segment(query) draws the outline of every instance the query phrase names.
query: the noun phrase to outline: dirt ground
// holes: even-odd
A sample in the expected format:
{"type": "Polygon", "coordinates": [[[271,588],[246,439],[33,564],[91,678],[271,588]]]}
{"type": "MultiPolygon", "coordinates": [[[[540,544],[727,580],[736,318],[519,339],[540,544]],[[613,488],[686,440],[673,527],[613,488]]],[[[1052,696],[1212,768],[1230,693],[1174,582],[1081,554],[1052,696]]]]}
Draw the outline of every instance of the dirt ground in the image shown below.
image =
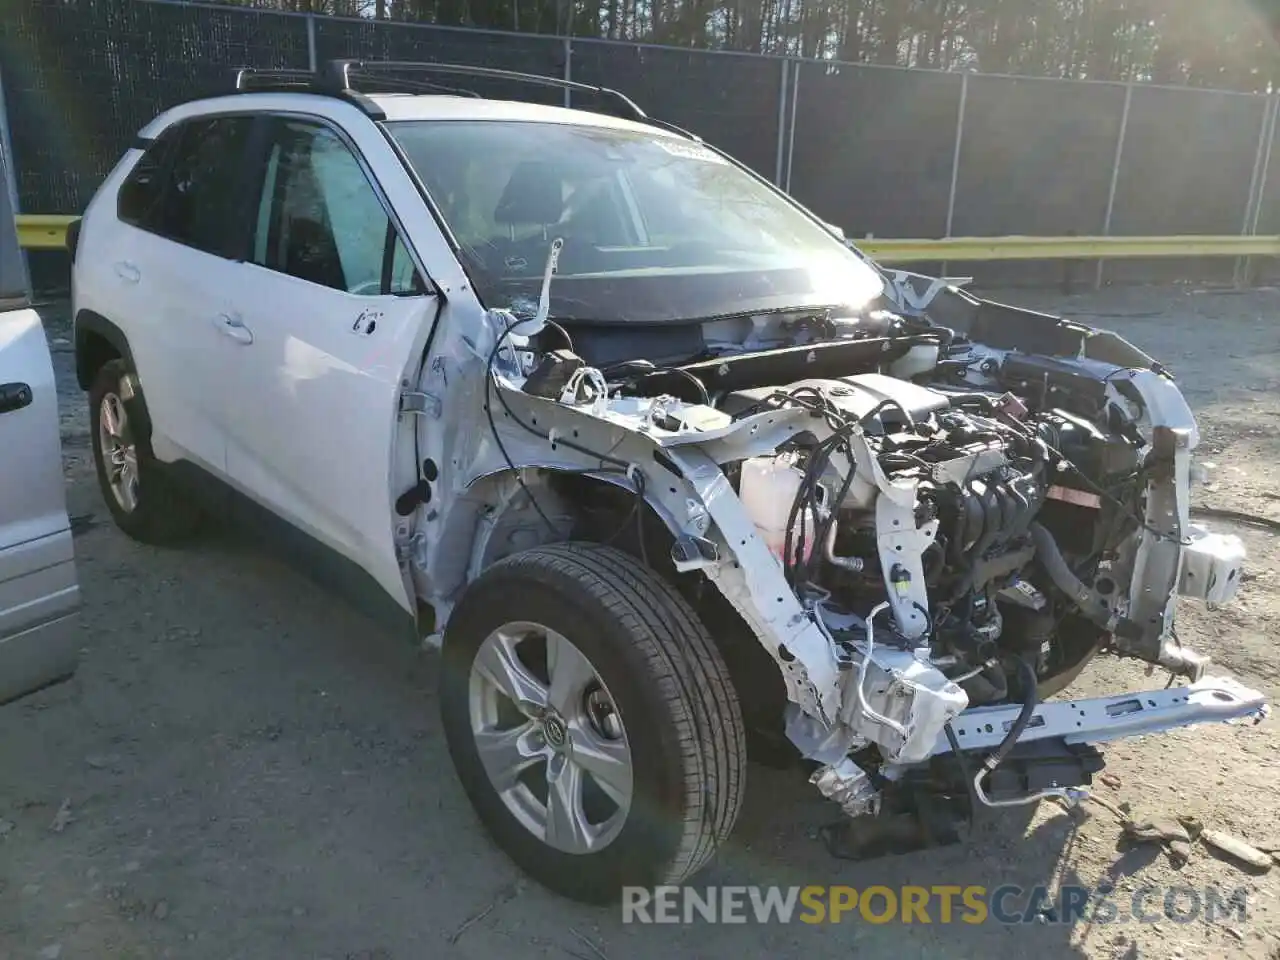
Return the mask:
{"type": "MultiPolygon", "coordinates": [[[[84,402],[74,387],[65,308],[47,311],[47,326],[64,387],[63,433],[69,507],[80,531],[76,543],[84,600],[82,665],[75,680],[0,710],[0,958],[465,958],[623,960],[646,958],[915,958],[1280,958],[1280,866],[1256,876],[1198,846],[1180,871],[1156,847],[1125,847],[1113,817],[1096,806],[1080,821],[1055,811],[987,816],[964,845],[861,864],[831,859],[815,832],[835,814],[797,775],[752,767],[746,809],[731,845],[699,883],[796,884],[1115,884],[1120,899],[1145,884],[1248,891],[1246,920],[1060,925],[870,924],[857,919],[836,925],[624,926],[618,910],[578,907],[525,882],[483,834],[452,774],[437,719],[434,656],[406,649],[302,578],[228,533],[180,552],[139,547],[112,528],[93,479],[84,402]]],[[[1007,298],[1115,328],[1169,363],[1201,418],[1206,458],[1220,465],[1213,485],[1196,491],[1196,502],[1280,519],[1280,325],[1280,291],[1199,291],[1189,288],[1115,289],[1070,297],[1019,292],[1007,298]]],[[[1191,815],[1245,839],[1280,835],[1280,724],[1274,714],[1259,725],[1215,725],[1113,745],[1100,796],[1150,816],[1191,815]]],[[[1213,613],[1186,603],[1180,635],[1248,684],[1280,696],[1280,543],[1265,529],[1219,524],[1242,534],[1251,552],[1249,580],[1237,601],[1213,613]]],[[[1165,677],[1110,659],[1095,663],[1070,692],[1076,696],[1165,685],[1165,677]]]]}

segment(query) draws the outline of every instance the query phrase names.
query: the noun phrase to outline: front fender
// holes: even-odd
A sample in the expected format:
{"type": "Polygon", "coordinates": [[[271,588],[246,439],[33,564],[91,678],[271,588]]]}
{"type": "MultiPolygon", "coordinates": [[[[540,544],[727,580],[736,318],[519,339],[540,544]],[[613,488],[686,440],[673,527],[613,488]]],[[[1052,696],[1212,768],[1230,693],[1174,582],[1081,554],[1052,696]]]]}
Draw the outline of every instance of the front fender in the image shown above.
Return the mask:
{"type": "Polygon", "coordinates": [[[128,340],[122,330],[112,321],[98,313],[88,310],[80,310],[74,317],[74,345],[77,382],[82,390],[88,391],[97,372],[103,363],[115,356],[123,358],[130,369],[136,370],[128,340]]]}

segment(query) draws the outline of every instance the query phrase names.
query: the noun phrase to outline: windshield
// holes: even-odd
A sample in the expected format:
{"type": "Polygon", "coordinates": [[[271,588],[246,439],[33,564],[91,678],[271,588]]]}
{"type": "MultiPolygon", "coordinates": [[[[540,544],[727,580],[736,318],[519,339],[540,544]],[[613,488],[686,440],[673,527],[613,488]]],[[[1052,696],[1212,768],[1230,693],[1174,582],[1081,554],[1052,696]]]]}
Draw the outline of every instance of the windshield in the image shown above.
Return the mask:
{"type": "Polygon", "coordinates": [[[552,239],[565,240],[552,290],[551,314],[555,319],[600,322],[653,322],[698,319],[803,307],[862,308],[883,290],[879,275],[819,224],[768,187],[696,142],[662,134],[551,123],[488,121],[402,121],[387,123],[457,239],[468,271],[485,305],[532,313],[552,239]]]}

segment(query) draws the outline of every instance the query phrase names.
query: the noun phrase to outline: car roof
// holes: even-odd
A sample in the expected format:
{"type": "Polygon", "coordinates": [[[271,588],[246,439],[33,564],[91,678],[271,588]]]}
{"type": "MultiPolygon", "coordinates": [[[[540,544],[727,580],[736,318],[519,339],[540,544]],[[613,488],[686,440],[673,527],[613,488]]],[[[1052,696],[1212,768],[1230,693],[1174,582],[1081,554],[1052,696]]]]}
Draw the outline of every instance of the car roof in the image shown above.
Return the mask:
{"type": "MultiPolygon", "coordinates": [[[[494,121],[555,123],[637,132],[678,139],[679,135],[657,126],[596,112],[519,101],[433,94],[369,93],[362,97],[377,106],[389,121],[489,120],[494,121]]],[[[175,121],[216,113],[290,110],[328,116],[360,108],[344,98],[309,92],[262,91],[237,93],[191,101],[172,108],[154,119],[141,132],[144,137],[152,137],[175,121]]]]}
{"type": "Polygon", "coordinates": [[[673,135],[655,126],[596,112],[519,101],[476,98],[448,95],[423,95],[392,93],[367,95],[384,111],[388,120],[460,120],[464,119],[559,123],[673,135]]]}

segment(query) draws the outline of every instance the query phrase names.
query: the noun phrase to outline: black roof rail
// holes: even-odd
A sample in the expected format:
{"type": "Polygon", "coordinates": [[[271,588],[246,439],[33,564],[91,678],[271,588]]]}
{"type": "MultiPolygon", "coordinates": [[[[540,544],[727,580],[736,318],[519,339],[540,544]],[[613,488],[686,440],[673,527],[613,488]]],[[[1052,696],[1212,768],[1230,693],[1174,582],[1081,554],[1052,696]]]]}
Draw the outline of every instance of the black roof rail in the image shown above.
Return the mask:
{"type": "Polygon", "coordinates": [[[264,69],[241,67],[233,70],[233,91],[240,92],[280,91],[287,90],[294,91],[307,90],[314,86],[316,75],[311,70],[293,69],[264,69]]]}
{"type": "Polygon", "coordinates": [[[602,111],[622,118],[658,125],[689,136],[686,132],[650,117],[631,99],[617,90],[554,77],[464,64],[410,61],[372,61],[352,59],[334,59],[325,62],[319,70],[236,68],[233,73],[233,92],[306,92],[339,97],[351,101],[376,119],[384,119],[384,113],[364,94],[378,92],[434,93],[479,98],[481,94],[464,86],[440,83],[430,79],[403,76],[407,73],[491,79],[559,89],[591,95],[598,98],[602,111]]]}
{"type": "Polygon", "coordinates": [[[232,93],[262,93],[266,92],[327,94],[340,97],[354,104],[375,120],[385,119],[385,115],[375,103],[353,90],[331,91],[321,84],[317,73],[312,70],[240,67],[232,70],[232,93]]]}
{"type": "MultiPolygon", "coordinates": [[[[329,92],[359,91],[361,74],[367,78],[387,72],[399,73],[412,72],[501,80],[589,94],[599,97],[602,103],[610,104],[616,108],[612,113],[626,119],[648,122],[650,118],[635,102],[617,90],[544,75],[525,73],[494,68],[461,64],[412,61],[367,61],[348,59],[336,59],[325,62],[317,82],[329,92]]],[[[386,82],[404,82],[380,76],[375,82],[368,85],[369,91],[386,82]]]]}

